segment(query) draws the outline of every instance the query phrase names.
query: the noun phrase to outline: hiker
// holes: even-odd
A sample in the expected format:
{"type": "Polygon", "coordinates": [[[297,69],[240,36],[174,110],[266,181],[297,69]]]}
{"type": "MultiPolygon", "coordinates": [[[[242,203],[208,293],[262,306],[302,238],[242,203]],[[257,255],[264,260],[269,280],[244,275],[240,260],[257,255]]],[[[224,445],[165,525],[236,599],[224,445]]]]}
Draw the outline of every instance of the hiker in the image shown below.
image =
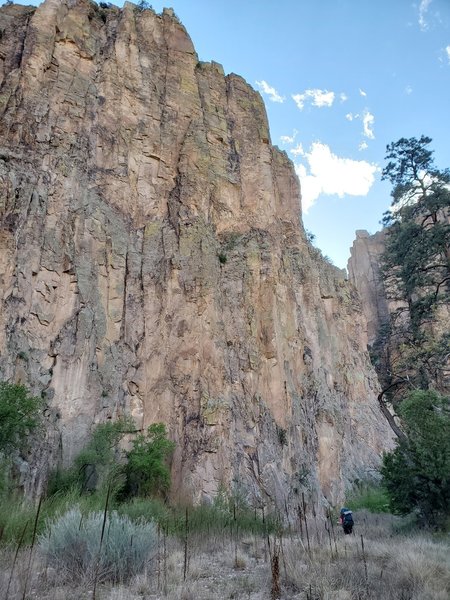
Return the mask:
{"type": "Polygon", "coordinates": [[[353,518],[352,511],[347,508],[343,507],[340,512],[340,519],[339,519],[342,526],[345,534],[351,534],[352,532],[354,523],[353,518]]]}

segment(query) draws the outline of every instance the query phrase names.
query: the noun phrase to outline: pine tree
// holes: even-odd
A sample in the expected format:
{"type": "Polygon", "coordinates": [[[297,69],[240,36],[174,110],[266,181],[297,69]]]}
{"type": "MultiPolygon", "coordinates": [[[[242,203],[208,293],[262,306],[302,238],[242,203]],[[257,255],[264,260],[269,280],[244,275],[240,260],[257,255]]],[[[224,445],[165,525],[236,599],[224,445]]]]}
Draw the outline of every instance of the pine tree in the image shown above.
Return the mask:
{"type": "Polygon", "coordinates": [[[427,147],[432,140],[423,135],[419,140],[403,138],[387,147],[388,164],[383,171],[383,178],[393,183],[391,210],[385,215],[384,224],[388,226],[386,246],[383,258],[382,269],[388,296],[400,304],[393,316],[391,324],[391,342],[401,357],[396,366],[395,376],[409,376],[414,384],[422,388],[445,386],[445,372],[448,367],[450,352],[450,335],[448,327],[443,326],[449,314],[450,288],[450,171],[436,169],[431,152],[427,147]]]}

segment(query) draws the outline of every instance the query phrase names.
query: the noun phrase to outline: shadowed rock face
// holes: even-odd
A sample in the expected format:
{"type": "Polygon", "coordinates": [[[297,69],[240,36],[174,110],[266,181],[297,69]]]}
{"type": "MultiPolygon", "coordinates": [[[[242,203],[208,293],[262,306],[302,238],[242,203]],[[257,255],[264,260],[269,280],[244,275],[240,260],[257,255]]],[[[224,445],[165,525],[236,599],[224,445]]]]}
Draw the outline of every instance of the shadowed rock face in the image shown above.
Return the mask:
{"type": "MultiPolygon", "coordinates": [[[[395,386],[391,392],[393,399],[400,399],[410,389],[409,385],[401,387],[395,385],[409,376],[414,378],[417,374],[414,361],[405,361],[404,341],[408,346],[408,338],[402,331],[402,327],[407,332],[410,326],[410,317],[406,300],[401,300],[400,290],[395,294],[385,287],[381,271],[388,230],[384,229],[372,235],[363,230],[356,231],[356,236],[351,249],[351,256],[348,262],[349,280],[355,287],[360,297],[368,328],[368,346],[373,352],[377,367],[381,387],[388,390],[393,382],[395,386]]],[[[435,309],[431,318],[424,323],[423,330],[436,343],[448,332],[450,319],[450,305],[441,302],[435,309]]],[[[427,372],[432,387],[444,395],[448,395],[450,390],[450,354],[438,368],[432,369],[432,361],[427,372]]]]}
{"type": "Polygon", "coordinates": [[[392,439],[376,405],[376,380],[366,353],[366,326],[358,299],[338,270],[321,260],[307,244],[300,218],[300,190],[288,156],[272,146],[262,98],[237,75],[225,76],[220,65],[199,63],[190,38],[170,10],[159,16],[150,10],[138,11],[133,5],[103,10],[85,0],[47,0],[36,10],[18,6],[0,8],[0,294],[0,375],[23,382],[48,399],[47,437],[28,460],[27,489],[36,491],[44,484],[48,470],[58,462],[69,464],[96,423],[130,412],[139,428],[163,420],[176,444],[172,465],[174,499],[211,500],[221,486],[244,494],[250,503],[295,506],[302,491],[316,503],[340,501],[345,485],[368,474],[392,439]]]}
{"type": "Polygon", "coordinates": [[[372,346],[376,341],[381,328],[389,323],[390,311],[395,310],[389,304],[380,271],[381,256],[385,249],[385,231],[380,231],[373,235],[364,230],[358,230],[351,249],[351,256],[348,262],[349,279],[358,291],[367,323],[368,345],[372,346]]]}

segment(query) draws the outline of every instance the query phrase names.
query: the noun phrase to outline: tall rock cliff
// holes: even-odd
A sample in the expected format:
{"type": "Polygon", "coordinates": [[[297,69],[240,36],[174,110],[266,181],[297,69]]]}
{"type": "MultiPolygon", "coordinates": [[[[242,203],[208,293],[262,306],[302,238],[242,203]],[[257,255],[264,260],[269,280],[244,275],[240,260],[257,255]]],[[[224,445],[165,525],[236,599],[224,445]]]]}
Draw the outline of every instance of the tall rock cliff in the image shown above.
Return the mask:
{"type": "Polygon", "coordinates": [[[389,391],[388,396],[391,400],[399,400],[415,385],[414,378],[420,362],[411,352],[411,347],[423,350],[425,357],[428,350],[427,384],[446,396],[450,391],[450,355],[448,341],[450,317],[450,305],[446,301],[436,304],[435,309],[423,323],[421,329],[425,335],[421,343],[414,342],[411,332],[411,317],[407,301],[398,290],[387,285],[381,272],[382,256],[385,251],[387,237],[389,230],[385,229],[372,235],[363,230],[356,231],[356,239],[354,240],[348,265],[349,280],[355,287],[361,299],[363,310],[368,326],[368,347],[372,354],[372,359],[376,367],[381,387],[389,391]]]}
{"type": "Polygon", "coordinates": [[[350,282],[357,288],[360,297],[363,310],[367,323],[368,346],[372,347],[376,342],[380,332],[389,322],[390,312],[394,309],[389,304],[380,271],[381,256],[385,248],[385,231],[380,231],[373,235],[364,230],[358,230],[351,249],[351,254],[348,263],[348,273],[350,282]]]}
{"type": "Polygon", "coordinates": [[[252,505],[294,505],[303,490],[315,502],[338,502],[348,484],[369,474],[392,437],[376,406],[376,378],[366,354],[366,326],[359,299],[338,270],[324,262],[308,244],[301,223],[299,185],[290,160],[272,144],[262,98],[238,75],[225,76],[220,65],[199,63],[189,36],[170,9],[159,15],[126,3],[123,9],[102,9],[87,0],[47,0],[37,9],[11,5],[0,9],[0,376],[26,384],[47,400],[47,438],[28,459],[27,489],[40,489],[53,465],[70,463],[96,423],[131,413],[140,429],[163,420],[177,446],[172,460],[173,497],[209,501],[221,486],[244,494],[252,505]]]}

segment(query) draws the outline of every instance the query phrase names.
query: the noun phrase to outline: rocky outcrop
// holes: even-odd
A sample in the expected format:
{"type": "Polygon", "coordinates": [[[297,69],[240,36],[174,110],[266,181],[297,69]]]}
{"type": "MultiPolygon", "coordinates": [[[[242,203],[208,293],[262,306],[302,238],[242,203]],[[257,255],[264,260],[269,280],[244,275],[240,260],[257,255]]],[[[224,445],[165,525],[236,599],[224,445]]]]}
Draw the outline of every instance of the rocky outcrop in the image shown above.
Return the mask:
{"type": "Polygon", "coordinates": [[[380,331],[389,323],[390,315],[389,303],[380,271],[381,256],[385,247],[385,230],[370,235],[366,230],[359,230],[355,232],[356,237],[350,250],[351,255],[348,264],[348,270],[349,280],[357,289],[360,297],[363,310],[367,323],[368,344],[371,348],[376,341],[380,331]]]}
{"type": "MultiPolygon", "coordinates": [[[[394,400],[400,400],[412,388],[419,362],[412,357],[415,349],[411,341],[411,321],[408,303],[401,299],[401,292],[393,288],[387,289],[381,271],[382,259],[389,230],[385,229],[372,235],[365,231],[356,231],[356,238],[351,249],[351,254],[348,264],[349,280],[355,287],[360,297],[368,328],[368,347],[371,352],[372,361],[376,367],[381,387],[389,392],[388,397],[394,400]]],[[[426,372],[429,385],[444,395],[448,395],[450,388],[450,366],[447,340],[450,318],[450,306],[445,302],[440,302],[421,328],[424,338],[421,343],[422,349],[430,351],[426,372]]]]}
{"type": "Polygon", "coordinates": [[[314,502],[339,502],[347,485],[369,474],[392,439],[375,403],[377,383],[366,353],[366,326],[359,299],[340,272],[317,257],[308,244],[301,223],[299,185],[290,160],[272,144],[262,98],[236,74],[225,76],[220,65],[199,63],[189,36],[170,9],[159,15],[126,2],[124,9],[101,9],[87,0],[46,0],[37,10],[13,5],[0,8],[0,302],[0,373],[3,378],[22,381],[47,399],[47,439],[29,459],[28,489],[43,486],[47,471],[58,462],[69,464],[96,423],[130,413],[140,429],[162,420],[177,446],[172,461],[173,497],[211,500],[221,487],[244,494],[251,505],[295,505],[303,490],[314,502]]]}

